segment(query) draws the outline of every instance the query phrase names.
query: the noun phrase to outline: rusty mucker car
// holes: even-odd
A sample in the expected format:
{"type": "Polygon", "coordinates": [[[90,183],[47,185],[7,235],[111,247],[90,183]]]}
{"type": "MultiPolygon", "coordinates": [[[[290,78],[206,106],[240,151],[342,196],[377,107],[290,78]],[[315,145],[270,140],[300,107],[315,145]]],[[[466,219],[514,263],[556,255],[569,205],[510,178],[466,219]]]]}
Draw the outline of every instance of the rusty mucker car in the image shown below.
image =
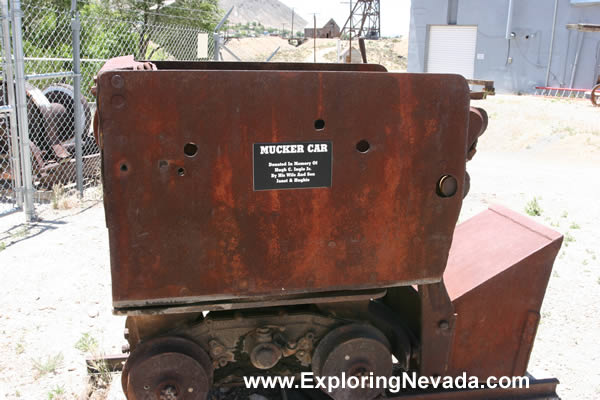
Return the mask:
{"type": "MultiPolygon", "coordinates": [[[[98,74],[95,131],[102,154],[104,201],[109,238],[114,313],[127,316],[126,331],[130,352],[121,377],[127,399],[204,399],[212,388],[241,384],[243,376],[368,376],[387,377],[409,372],[428,377],[470,375],[483,382],[490,376],[525,376],[548,280],[563,236],[508,209],[496,205],[457,226],[461,205],[471,182],[465,169],[488,122],[485,110],[470,105],[470,90],[463,76],[447,74],[389,73],[381,65],[355,64],[135,61],[130,56],[110,60],[98,74]]],[[[323,395],[336,399],[372,399],[385,396],[406,399],[455,399],[554,398],[557,379],[531,380],[528,388],[411,391],[393,395],[381,387],[337,388],[323,395]]]]}

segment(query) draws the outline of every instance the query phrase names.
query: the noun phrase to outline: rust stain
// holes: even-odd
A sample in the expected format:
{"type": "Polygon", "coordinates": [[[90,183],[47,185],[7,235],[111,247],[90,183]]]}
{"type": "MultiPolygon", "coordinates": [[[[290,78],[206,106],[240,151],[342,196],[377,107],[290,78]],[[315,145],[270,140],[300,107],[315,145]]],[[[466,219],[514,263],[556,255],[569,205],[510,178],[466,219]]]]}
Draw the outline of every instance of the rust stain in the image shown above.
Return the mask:
{"type": "Polygon", "coordinates": [[[229,208],[233,209],[235,206],[232,189],[232,178],[233,172],[231,162],[227,156],[223,154],[215,161],[213,172],[214,170],[212,182],[214,189],[214,200],[216,204],[223,204],[229,208]]]}

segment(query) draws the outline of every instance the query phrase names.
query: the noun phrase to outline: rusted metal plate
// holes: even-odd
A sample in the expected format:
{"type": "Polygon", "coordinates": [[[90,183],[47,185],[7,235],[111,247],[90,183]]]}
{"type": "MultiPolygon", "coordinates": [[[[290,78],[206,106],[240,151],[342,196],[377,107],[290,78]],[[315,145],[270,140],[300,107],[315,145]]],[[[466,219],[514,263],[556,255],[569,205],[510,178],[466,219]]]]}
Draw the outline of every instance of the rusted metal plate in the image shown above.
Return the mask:
{"type": "Polygon", "coordinates": [[[544,379],[536,380],[531,378],[529,388],[506,388],[508,389],[496,388],[467,389],[451,391],[443,391],[420,393],[408,393],[390,396],[387,397],[391,399],[414,400],[517,400],[521,399],[534,400],[561,400],[556,393],[556,388],[559,382],[557,379],[544,379]]]}
{"type": "Polygon", "coordinates": [[[275,62],[221,62],[207,61],[201,62],[179,61],[151,61],[159,69],[196,70],[261,70],[284,71],[323,71],[368,72],[388,72],[384,66],[376,64],[349,64],[327,63],[297,63],[275,62]]]}
{"type": "Polygon", "coordinates": [[[421,327],[420,331],[421,340],[419,374],[423,376],[441,376],[446,375],[451,351],[456,322],[456,318],[453,306],[443,282],[432,284],[418,286],[419,295],[421,302],[421,327]]]}
{"type": "Polygon", "coordinates": [[[205,311],[214,311],[237,310],[264,307],[275,307],[296,305],[303,304],[324,304],[363,301],[367,301],[384,297],[387,293],[386,289],[373,289],[371,290],[358,290],[339,292],[313,293],[310,297],[300,295],[290,296],[264,297],[254,297],[250,299],[238,299],[234,302],[225,300],[223,301],[209,301],[202,303],[196,303],[184,305],[151,307],[119,308],[113,309],[113,314],[118,315],[162,315],[171,314],[194,313],[205,311]]]}
{"type": "Polygon", "coordinates": [[[373,288],[435,282],[441,280],[461,203],[465,173],[466,141],[469,112],[469,90],[463,78],[454,75],[373,73],[369,72],[160,70],[156,71],[106,71],[98,77],[99,128],[103,147],[104,199],[109,233],[115,308],[155,304],[176,304],[229,298],[373,288]],[[313,142],[330,142],[332,150],[331,188],[253,191],[253,143],[313,142]],[[448,173],[458,179],[457,195],[442,198],[436,191],[439,179],[448,173]],[[186,144],[193,144],[197,152],[192,157],[185,154],[186,144]]]}
{"type": "Polygon", "coordinates": [[[489,376],[520,376],[525,374],[539,319],[539,313],[554,260],[560,248],[562,235],[506,208],[494,206],[457,227],[444,276],[445,283],[456,313],[454,339],[447,374],[458,375],[465,371],[470,375],[485,378],[489,376]]]}

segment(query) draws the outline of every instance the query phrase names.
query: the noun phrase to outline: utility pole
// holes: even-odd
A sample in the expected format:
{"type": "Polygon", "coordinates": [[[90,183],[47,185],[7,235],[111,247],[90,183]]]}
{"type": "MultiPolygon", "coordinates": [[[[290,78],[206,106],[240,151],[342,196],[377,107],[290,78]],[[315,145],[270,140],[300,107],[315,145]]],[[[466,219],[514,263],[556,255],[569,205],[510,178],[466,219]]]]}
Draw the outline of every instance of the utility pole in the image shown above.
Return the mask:
{"type": "Polygon", "coordinates": [[[314,44],[314,63],[316,63],[316,31],[317,33],[316,26],[316,14],[317,13],[313,14],[314,20],[314,28],[313,32],[314,44]]]}
{"type": "Polygon", "coordinates": [[[353,25],[352,27],[353,21],[353,9],[352,0],[348,1],[350,2],[340,2],[343,4],[349,4],[349,10],[350,12],[349,17],[343,30],[344,31],[347,25],[349,26],[349,30],[347,32],[349,35],[349,62],[352,63],[352,45],[353,25]]]}
{"type": "Polygon", "coordinates": [[[294,39],[294,8],[292,8],[292,13],[291,30],[291,39],[294,39]]]}
{"type": "Polygon", "coordinates": [[[286,37],[285,36],[285,23],[283,23],[282,26],[282,38],[286,37]]]}

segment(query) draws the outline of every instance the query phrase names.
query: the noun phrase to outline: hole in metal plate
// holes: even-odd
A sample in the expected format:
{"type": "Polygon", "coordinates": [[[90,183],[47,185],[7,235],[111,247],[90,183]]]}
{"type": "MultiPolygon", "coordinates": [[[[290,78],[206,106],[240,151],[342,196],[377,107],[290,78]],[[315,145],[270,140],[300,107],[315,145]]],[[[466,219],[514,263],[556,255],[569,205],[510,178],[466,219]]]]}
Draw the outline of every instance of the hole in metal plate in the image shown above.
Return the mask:
{"type": "Polygon", "coordinates": [[[324,129],[325,127],[325,121],[322,119],[316,119],[314,123],[315,130],[320,131],[324,129]]]}
{"type": "Polygon", "coordinates": [[[197,154],[198,150],[198,146],[194,143],[190,142],[190,143],[185,144],[184,149],[184,154],[188,157],[193,157],[197,154]]]}
{"type": "Polygon", "coordinates": [[[361,153],[365,153],[369,151],[370,147],[370,146],[369,142],[365,140],[360,140],[356,145],[356,150],[361,153]]]}

